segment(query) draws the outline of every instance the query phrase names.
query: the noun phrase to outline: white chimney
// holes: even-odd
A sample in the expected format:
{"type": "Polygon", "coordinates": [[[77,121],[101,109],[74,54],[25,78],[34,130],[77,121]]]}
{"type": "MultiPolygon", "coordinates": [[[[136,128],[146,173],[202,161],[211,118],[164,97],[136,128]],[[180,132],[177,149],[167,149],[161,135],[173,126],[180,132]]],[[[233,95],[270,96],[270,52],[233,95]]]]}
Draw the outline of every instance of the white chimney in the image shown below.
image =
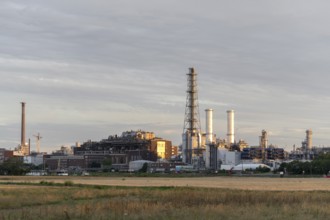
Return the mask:
{"type": "Polygon", "coordinates": [[[234,110],[228,110],[227,113],[227,141],[229,145],[233,144],[234,142],[235,137],[234,130],[234,110]]]}

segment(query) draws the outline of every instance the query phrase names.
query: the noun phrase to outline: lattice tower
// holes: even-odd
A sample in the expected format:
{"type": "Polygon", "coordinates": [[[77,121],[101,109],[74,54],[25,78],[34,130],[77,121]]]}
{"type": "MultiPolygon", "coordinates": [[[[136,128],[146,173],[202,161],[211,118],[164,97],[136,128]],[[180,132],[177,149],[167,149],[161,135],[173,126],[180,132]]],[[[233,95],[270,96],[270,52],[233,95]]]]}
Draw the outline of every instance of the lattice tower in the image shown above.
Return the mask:
{"type": "Polygon", "coordinates": [[[197,74],[194,70],[194,68],[189,68],[189,72],[187,75],[187,95],[186,102],[185,115],[183,133],[189,132],[188,133],[192,136],[194,136],[200,134],[201,128],[200,121],[199,108],[198,99],[197,78],[197,74]]]}

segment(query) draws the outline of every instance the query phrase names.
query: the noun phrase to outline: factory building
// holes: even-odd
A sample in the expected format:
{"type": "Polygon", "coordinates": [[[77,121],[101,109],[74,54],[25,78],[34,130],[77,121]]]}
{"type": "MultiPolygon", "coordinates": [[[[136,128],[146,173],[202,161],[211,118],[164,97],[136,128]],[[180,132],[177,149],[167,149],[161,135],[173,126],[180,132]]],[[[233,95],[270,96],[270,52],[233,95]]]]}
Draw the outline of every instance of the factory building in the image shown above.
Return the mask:
{"type": "Polygon", "coordinates": [[[46,157],[45,155],[44,161],[45,167],[48,172],[53,172],[63,170],[68,171],[68,169],[72,168],[76,168],[78,167],[82,169],[86,168],[85,167],[85,161],[83,156],[66,155],[62,156],[47,155],[46,157]]]}
{"type": "Polygon", "coordinates": [[[74,169],[90,171],[108,170],[112,169],[119,170],[127,170],[128,158],[126,154],[112,154],[110,155],[104,152],[90,152],[89,154],[81,155],[49,155],[45,156],[44,161],[45,167],[47,171],[51,173],[56,172],[62,170],[66,171],[74,169]],[[109,162],[106,164],[103,162],[105,161],[109,162]],[[110,162],[110,166],[107,164],[110,162]]]}
{"type": "Polygon", "coordinates": [[[266,148],[265,151],[265,158],[268,160],[281,160],[285,159],[285,152],[283,148],[266,148]]]}
{"type": "Polygon", "coordinates": [[[313,133],[311,129],[307,129],[309,130],[306,130],[306,136],[304,141],[303,142],[302,140],[301,147],[296,149],[295,144],[293,147],[293,151],[289,154],[289,158],[295,160],[311,160],[317,157],[318,154],[326,152],[325,148],[317,148],[312,146],[312,135],[313,133]]]}
{"type": "Polygon", "coordinates": [[[172,146],[172,150],[171,157],[177,157],[178,155],[178,146],[172,146]]]}
{"type": "Polygon", "coordinates": [[[30,154],[32,155],[24,156],[23,160],[25,164],[32,164],[36,166],[42,165],[44,162],[44,156],[47,154],[30,154]]]}
{"type": "Polygon", "coordinates": [[[0,148],[0,164],[4,163],[4,162],[13,157],[14,157],[14,152],[9,150],[3,149],[5,148],[0,148]]]}
{"type": "Polygon", "coordinates": [[[108,152],[104,152],[100,151],[102,152],[92,152],[84,154],[84,161],[85,165],[84,166],[87,171],[96,171],[101,169],[104,170],[114,169],[115,170],[126,170],[127,168],[128,161],[129,155],[125,154],[111,154],[108,152]],[[104,162],[107,161],[107,163],[104,162]]]}
{"type": "Polygon", "coordinates": [[[233,151],[229,151],[226,149],[220,149],[218,152],[218,160],[222,161],[221,162],[221,166],[224,165],[236,166],[236,165],[240,163],[241,159],[241,153],[239,152],[233,151]]]}
{"type": "Polygon", "coordinates": [[[108,159],[116,170],[128,170],[128,165],[130,161],[142,160],[155,161],[159,159],[171,159],[173,150],[171,141],[156,137],[153,132],[147,132],[140,130],[136,131],[129,131],[123,132],[121,136],[115,135],[102,140],[98,142],[87,141],[80,146],[74,148],[74,155],[78,155],[85,156],[85,166],[87,169],[94,168],[102,169],[102,161],[108,159]]]}
{"type": "Polygon", "coordinates": [[[264,160],[262,159],[271,160],[284,160],[285,158],[284,149],[282,148],[276,148],[270,147],[265,149],[258,147],[252,147],[250,148],[244,148],[242,152],[241,153],[241,158],[245,160],[264,160]]]}
{"type": "Polygon", "coordinates": [[[135,131],[131,130],[132,131],[128,131],[122,132],[122,136],[120,137],[124,138],[131,139],[148,140],[151,140],[155,138],[155,134],[152,132],[148,132],[140,130],[135,131]]]}
{"type": "Polygon", "coordinates": [[[172,156],[172,146],[171,141],[156,138],[152,140],[150,140],[150,151],[153,152],[157,152],[157,159],[163,159],[170,160],[172,156]]]}

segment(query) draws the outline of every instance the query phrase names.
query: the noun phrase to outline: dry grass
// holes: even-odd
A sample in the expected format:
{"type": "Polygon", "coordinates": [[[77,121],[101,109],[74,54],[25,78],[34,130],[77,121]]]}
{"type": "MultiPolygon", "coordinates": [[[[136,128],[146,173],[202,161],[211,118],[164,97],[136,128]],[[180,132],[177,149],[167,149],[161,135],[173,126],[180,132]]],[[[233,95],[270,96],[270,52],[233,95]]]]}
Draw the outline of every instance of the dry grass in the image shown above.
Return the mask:
{"type": "Polygon", "coordinates": [[[245,190],[290,191],[304,191],[325,190],[330,191],[330,179],[324,178],[279,178],[251,177],[205,177],[183,178],[173,178],[159,177],[155,178],[149,177],[76,177],[68,176],[70,177],[47,176],[45,177],[6,177],[0,178],[0,182],[25,182],[38,183],[42,181],[58,183],[73,182],[77,184],[96,185],[119,186],[154,186],[159,187],[163,186],[190,187],[221,188],[225,188],[245,190]]]}
{"type": "Polygon", "coordinates": [[[201,188],[179,187],[108,187],[48,186],[33,186],[25,187],[12,185],[9,187],[5,185],[0,185],[0,219],[329,219],[330,211],[328,205],[330,201],[330,191],[288,191],[284,192],[276,191],[263,191],[201,188]]]}

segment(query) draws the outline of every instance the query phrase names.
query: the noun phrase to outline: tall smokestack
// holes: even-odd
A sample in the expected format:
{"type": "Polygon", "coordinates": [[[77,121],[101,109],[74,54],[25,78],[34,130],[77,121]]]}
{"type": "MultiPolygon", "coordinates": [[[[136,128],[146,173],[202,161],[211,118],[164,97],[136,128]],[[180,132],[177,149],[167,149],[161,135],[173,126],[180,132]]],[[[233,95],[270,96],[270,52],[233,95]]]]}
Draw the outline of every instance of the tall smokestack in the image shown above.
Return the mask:
{"type": "Polygon", "coordinates": [[[306,130],[306,146],[307,150],[311,150],[312,148],[312,130],[310,129],[308,130],[306,130]]]}
{"type": "Polygon", "coordinates": [[[21,126],[21,149],[24,149],[26,144],[25,139],[25,102],[21,102],[22,107],[22,111],[21,126]]]}
{"type": "Polygon", "coordinates": [[[211,155],[210,148],[210,144],[212,144],[213,140],[213,109],[205,109],[206,115],[206,143],[205,160],[205,166],[208,170],[210,167],[211,155]]]}
{"type": "Polygon", "coordinates": [[[227,113],[227,139],[228,145],[230,145],[234,143],[234,134],[235,136],[234,131],[234,110],[228,110],[227,113]]]}
{"type": "Polygon", "coordinates": [[[206,115],[206,144],[209,144],[213,142],[213,109],[205,109],[206,115]]]}

